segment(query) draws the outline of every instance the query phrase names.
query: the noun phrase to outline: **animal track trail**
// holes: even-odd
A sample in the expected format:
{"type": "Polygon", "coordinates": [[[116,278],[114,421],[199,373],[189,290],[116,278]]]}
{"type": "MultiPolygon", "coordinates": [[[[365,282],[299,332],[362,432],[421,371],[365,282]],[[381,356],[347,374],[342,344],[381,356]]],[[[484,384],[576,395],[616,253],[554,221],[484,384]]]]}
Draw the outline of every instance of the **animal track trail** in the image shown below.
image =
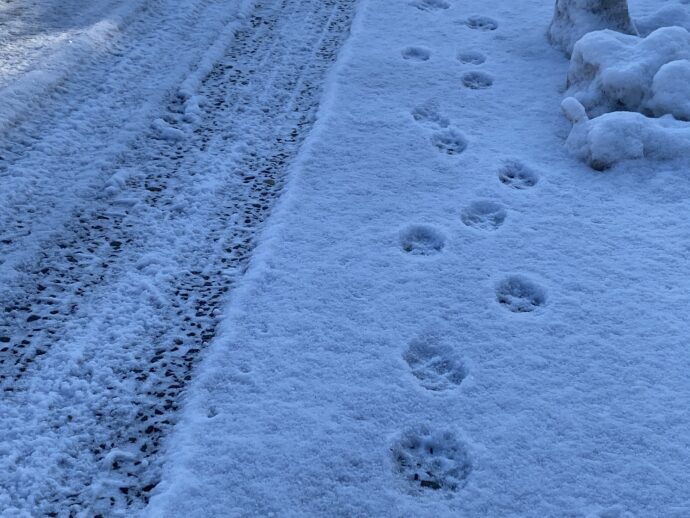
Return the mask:
{"type": "Polygon", "coordinates": [[[446,238],[441,232],[432,226],[424,225],[411,225],[400,231],[400,245],[403,251],[409,254],[417,256],[429,256],[437,254],[441,252],[445,246],[446,238]]]}
{"type": "MultiPolygon", "coordinates": [[[[104,197],[77,210],[51,247],[47,245],[35,264],[25,265],[21,295],[7,304],[0,327],[0,378],[8,395],[1,405],[18,436],[37,436],[28,443],[38,451],[25,457],[29,463],[47,447],[42,465],[27,464],[26,469],[53,481],[50,490],[33,504],[35,513],[48,516],[111,515],[115,509],[133,513],[147,502],[160,477],[160,450],[177,417],[179,403],[203,350],[214,337],[224,297],[248,266],[257,233],[283,188],[286,173],[315,120],[323,79],[349,32],[355,0],[293,2],[278,0],[258,5],[245,27],[241,28],[223,58],[203,81],[199,93],[205,98],[197,127],[183,141],[162,140],[159,131],[139,138],[121,165],[139,172],[123,182],[122,193],[104,197]],[[66,392],[47,421],[34,426],[23,418],[22,409],[30,388],[76,380],[87,386],[85,399],[66,392]],[[52,365],[61,379],[41,380],[42,369],[60,358],[47,353],[69,349],[75,339],[85,344],[81,369],[99,374],[98,379],[69,371],[69,366],[52,365]],[[68,438],[71,461],[82,466],[77,473],[66,465],[50,465],[52,440],[68,438]],[[175,275],[157,276],[155,261],[148,267],[147,258],[163,251],[175,255],[175,275]],[[132,300],[130,275],[150,287],[153,295],[132,300]],[[80,338],[88,326],[107,330],[98,340],[80,338]],[[136,307],[125,319],[113,307],[136,307]],[[218,156],[236,156],[235,162],[214,160],[218,156]],[[199,189],[199,185],[214,185],[212,193],[199,189]],[[189,233],[190,220],[194,223],[198,232],[189,233]],[[194,203],[181,203],[194,196],[194,203]]],[[[173,95],[163,119],[171,129],[184,130],[184,102],[173,95]]]]}
{"type": "Polygon", "coordinates": [[[510,160],[505,162],[503,166],[499,169],[498,176],[500,182],[508,187],[519,190],[528,189],[537,185],[540,176],[531,168],[522,162],[517,160],[510,160]]]}
{"type": "Polygon", "coordinates": [[[411,371],[422,387],[430,391],[439,392],[452,389],[460,385],[467,376],[467,369],[450,347],[440,345],[429,339],[419,339],[410,343],[403,357],[411,371]]]}
{"type": "Polygon", "coordinates": [[[545,305],[547,300],[546,291],[529,278],[519,275],[513,275],[506,278],[499,283],[496,288],[496,298],[499,303],[513,313],[524,313],[533,312],[545,305]]]}
{"type": "Polygon", "coordinates": [[[472,471],[472,462],[466,445],[451,431],[434,430],[427,426],[423,425],[406,430],[392,443],[391,452],[394,472],[403,480],[413,492],[428,491],[437,491],[453,493],[459,491],[465,486],[472,471]]]}
{"type": "Polygon", "coordinates": [[[448,155],[457,155],[462,153],[467,148],[468,142],[464,135],[459,131],[451,127],[451,122],[449,118],[444,115],[440,109],[439,104],[434,100],[430,100],[414,108],[411,113],[414,120],[428,128],[435,130],[430,137],[431,143],[435,147],[442,153],[448,155]]]}
{"type": "Polygon", "coordinates": [[[478,230],[487,231],[491,231],[498,230],[504,223],[507,217],[507,212],[503,206],[495,202],[482,200],[474,202],[462,210],[461,217],[462,222],[467,226],[478,230]]]}

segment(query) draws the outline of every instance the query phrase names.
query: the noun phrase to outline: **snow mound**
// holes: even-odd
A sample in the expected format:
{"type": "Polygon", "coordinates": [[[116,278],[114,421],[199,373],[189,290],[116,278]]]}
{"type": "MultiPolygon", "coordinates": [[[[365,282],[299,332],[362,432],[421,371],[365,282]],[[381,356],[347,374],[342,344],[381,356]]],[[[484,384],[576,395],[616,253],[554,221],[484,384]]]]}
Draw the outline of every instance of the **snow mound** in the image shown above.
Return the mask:
{"type": "Polygon", "coordinates": [[[690,8],[677,4],[664,6],[655,13],[649,16],[636,19],[635,24],[640,34],[645,36],[658,29],[664,27],[678,26],[690,30],[690,8]]]}
{"type": "Polygon", "coordinates": [[[574,97],[583,105],[590,117],[613,111],[626,110],[658,115],[666,113],[677,114],[672,107],[679,103],[679,97],[685,100],[679,104],[681,114],[686,112],[690,96],[690,90],[684,87],[688,84],[679,82],[688,75],[686,65],[678,64],[661,72],[662,67],[674,61],[690,59],[690,32],[680,27],[665,27],[657,30],[645,38],[622,34],[608,30],[592,32],[581,38],[574,47],[568,75],[568,96],[574,97]],[[656,82],[656,74],[662,74],[656,82]]]}
{"type": "Polygon", "coordinates": [[[548,31],[548,38],[552,45],[570,55],[577,41],[589,32],[609,29],[623,33],[633,35],[638,34],[635,26],[630,18],[626,0],[557,0],[553,18],[548,31]]]}
{"type": "Polygon", "coordinates": [[[677,119],[684,120],[690,120],[690,77],[690,61],[686,59],[669,62],[662,66],[654,77],[649,99],[647,106],[655,116],[661,116],[665,114],[670,114],[677,119]]]}
{"type": "Polygon", "coordinates": [[[583,160],[596,170],[604,170],[623,160],[648,158],[660,160],[677,158],[690,153],[690,123],[675,120],[671,117],[650,118],[636,112],[616,112],[605,114],[590,120],[587,116],[584,108],[577,99],[570,97],[563,100],[562,110],[574,125],[566,143],[568,150],[583,160]]]}

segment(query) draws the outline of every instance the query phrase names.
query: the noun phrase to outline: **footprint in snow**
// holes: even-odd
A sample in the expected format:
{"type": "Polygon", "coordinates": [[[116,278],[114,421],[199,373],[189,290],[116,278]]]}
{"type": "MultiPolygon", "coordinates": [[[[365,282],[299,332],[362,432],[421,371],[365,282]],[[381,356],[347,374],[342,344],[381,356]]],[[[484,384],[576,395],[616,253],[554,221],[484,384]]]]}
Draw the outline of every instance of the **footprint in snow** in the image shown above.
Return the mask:
{"type": "Polygon", "coordinates": [[[475,201],[463,210],[461,215],[461,219],[466,226],[480,230],[489,231],[496,230],[502,226],[505,221],[507,216],[507,211],[500,204],[490,201],[475,201]]]}
{"type": "Polygon", "coordinates": [[[412,112],[412,116],[417,122],[440,129],[447,128],[450,124],[450,120],[442,114],[438,105],[435,101],[430,101],[415,108],[412,112]]]}
{"type": "Polygon", "coordinates": [[[533,187],[538,183],[539,179],[537,173],[520,161],[514,160],[510,160],[505,162],[503,166],[499,170],[499,174],[498,174],[500,182],[509,187],[516,189],[521,190],[533,187]]]}
{"type": "Polygon", "coordinates": [[[420,10],[425,11],[430,11],[443,10],[447,9],[451,6],[447,1],[443,0],[417,0],[411,3],[411,4],[420,10]]]}
{"type": "Polygon", "coordinates": [[[492,18],[484,16],[475,15],[469,17],[464,23],[471,29],[485,31],[495,31],[498,27],[498,22],[492,18]]]}
{"type": "Polygon", "coordinates": [[[416,46],[410,46],[405,48],[401,51],[402,57],[406,60],[418,62],[428,61],[431,56],[431,51],[427,48],[416,46]]]}
{"type": "Polygon", "coordinates": [[[475,71],[463,74],[462,81],[465,87],[472,89],[485,89],[490,88],[493,84],[493,78],[488,74],[484,72],[475,71]]]}
{"type": "Polygon", "coordinates": [[[546,304],[546,291],[529,278],[519,275],[513,275],[506,278],[499,283],[496,288],[496,298],[499,303],[512,312],[517,313],[522,313],[533,312],[546,304]]]}
{"type": "Polygon", "coordinates": [[[456,155],[462,153],[467,147],[467,139],[459,132],[451,128],[447,128],[433,134],[431,138],[432,144],[442,152],[449,155],[456,155]]]}
{"type": "Polygon", "coordinates": [[[463,363],[457,356],[450,347],[437,344],[432,338],[414,340],[409,345],[403,356],[413,375],[418,379],[421,386],[430,391],[445,391],[460,385],[467,376],[467,370],[463,363]]]}
{"type": "Polygon", "coordinates": [[[400,236],[400,244],[403,251],[412,255],[427,256],[433,255],[442,251],[445,245],[446,238],[442,233],[433,227],[426,225],[410,225],[401,231],[400,236]]]}
{"type": "Polygon", "coordinates": [[[472,464],[467,447],[452,431],[445,431],[433,430],[424,425],[412,428],[402,433],[394,442],[391,447],[391,453],[394,471],[408,483],[414,491],[433,490],[437,491],[456,492],[464,487],[472,470],[472,464]]]}
{"type": "Polygon", "coordinates": [[[466,51],[458,53],[457,58],[460,62],[464,64],[479,65],[485,63],[486,59],[485,55],[480,52],[476,51],[466,51]]]}

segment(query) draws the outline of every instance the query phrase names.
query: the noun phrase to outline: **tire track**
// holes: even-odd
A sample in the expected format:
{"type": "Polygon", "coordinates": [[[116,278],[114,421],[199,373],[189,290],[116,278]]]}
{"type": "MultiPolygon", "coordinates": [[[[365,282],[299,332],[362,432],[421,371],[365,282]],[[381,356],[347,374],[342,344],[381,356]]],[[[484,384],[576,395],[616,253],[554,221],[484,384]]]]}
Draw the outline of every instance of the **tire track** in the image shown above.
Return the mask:
{"type": "Polygon", "coordinates": [[[160,126],[131,145],[96,201],[77,209],[51,246],[44,246],[39,260],[25,269],[21,285],[24,296],[9,306],[8,341],[1,345],[5,399],[0,408],[10,433],[4,443],[17,453],[7,478],[30,488],[10,497],[16,503],[52,516],[105,515],[142,508],[160,477],[159,460],[165,437],[174,425],[180,400],[206,345],[214,338],[225,296],[248,266],[256,235],[284,185],[286,172],[313,124],[325,75],[348,33],[356,0],[294,1],[260,1],[222,59],[201,84],[199,94],[203,101],[196,126],[188,125],[184,100],[173,96],[160,126]],[[28,480],[18,476],[19,469],[36,469],[28,480]]]}

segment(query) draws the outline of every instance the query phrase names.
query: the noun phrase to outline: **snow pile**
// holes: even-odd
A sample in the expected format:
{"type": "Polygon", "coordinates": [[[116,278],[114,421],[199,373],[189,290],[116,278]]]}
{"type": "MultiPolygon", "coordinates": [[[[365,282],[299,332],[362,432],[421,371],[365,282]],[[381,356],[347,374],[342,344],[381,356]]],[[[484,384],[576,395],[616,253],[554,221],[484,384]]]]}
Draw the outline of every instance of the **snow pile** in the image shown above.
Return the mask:
{"type": "Polygon", "coordinates": [[[608,29],[632,35],[638,34],[635,26],[630,18],[626,0],[557,0],[553,18],[547,34],[551,44],[570,55],[573,51],[575,43],[586,34],[593,31],[608,29]]]}
{"type": "Polygon", "coordinates": [[[690,9],[681,5],[676,4],[664,6],[652,15],[646,17],[636,18],[635,24],[640,34],[645,36],[662,27],[669,27],[674,26],[683,27],[690,30],[690,9]]]}
{"type": "Polygon", "coordinates": [[[573,96],[563,100],[562,110],[573,124],[573,128],[566,142],[567,148],[576,156],[582,159],[596,170],[605,170],[621,160],[646,158],[667,159],[677,158],[690,153],[690,124],[674,120],[671,116],[655,119],[633,112],[616,112],[605,114],[590,120],[587,115],[583,106],[573,96]]]}
{"type": "Polygon", "coordinates": [[[681,27],[664,27],[656,30],[645,38],[622,34],[608,30],[598,31],[587,34],[575,44],[568,74],[568,97],[562,104],[563,110],[574,125],[566,146],[576,155],[598,170],[606,169],[621,160],[646,158],[673,159],[690,150],[690,124],[682,121],[690,121],[690,90],[687,86],[690,82],[690,32],[681,27]]]}
{"type": "Polygon", "coordinates": [[[568,74],[568,95],[577,98],[584,106],[591,117],[612,111],[622,110],[648,112],[650,103],[668,107],[669,111],[653,113],[658,116],[669,113],[675,116],[673,104],[668,105],[669,97],[676,101],[680,94],[674,92],[685,91],[686,103],[690,98],[690,91],[677,82],[688,75],[687,69],[683,74],[683,64],[661,73],[661,67],[673,61],[690,59],[690,34],[686,29],[678,27],[665,27],[657,30],[644,39],[607,30],[589,33],[577,42],[574,49],[568,74]],[[655,82],[654,96],[657,101],[652,101],[652,86],[655,82]],[[660,80],[654,81],[657,73],[661,74],[660,80]]]}
{"type": "Polygon", "coordinates": [[[647,106],[656,117],[666,114],[671,114],[677,119],[690,120],[690,88],[690,61],[686,59],[673,61],[662,66],[654,77],[649,99],[647,106]]]}

